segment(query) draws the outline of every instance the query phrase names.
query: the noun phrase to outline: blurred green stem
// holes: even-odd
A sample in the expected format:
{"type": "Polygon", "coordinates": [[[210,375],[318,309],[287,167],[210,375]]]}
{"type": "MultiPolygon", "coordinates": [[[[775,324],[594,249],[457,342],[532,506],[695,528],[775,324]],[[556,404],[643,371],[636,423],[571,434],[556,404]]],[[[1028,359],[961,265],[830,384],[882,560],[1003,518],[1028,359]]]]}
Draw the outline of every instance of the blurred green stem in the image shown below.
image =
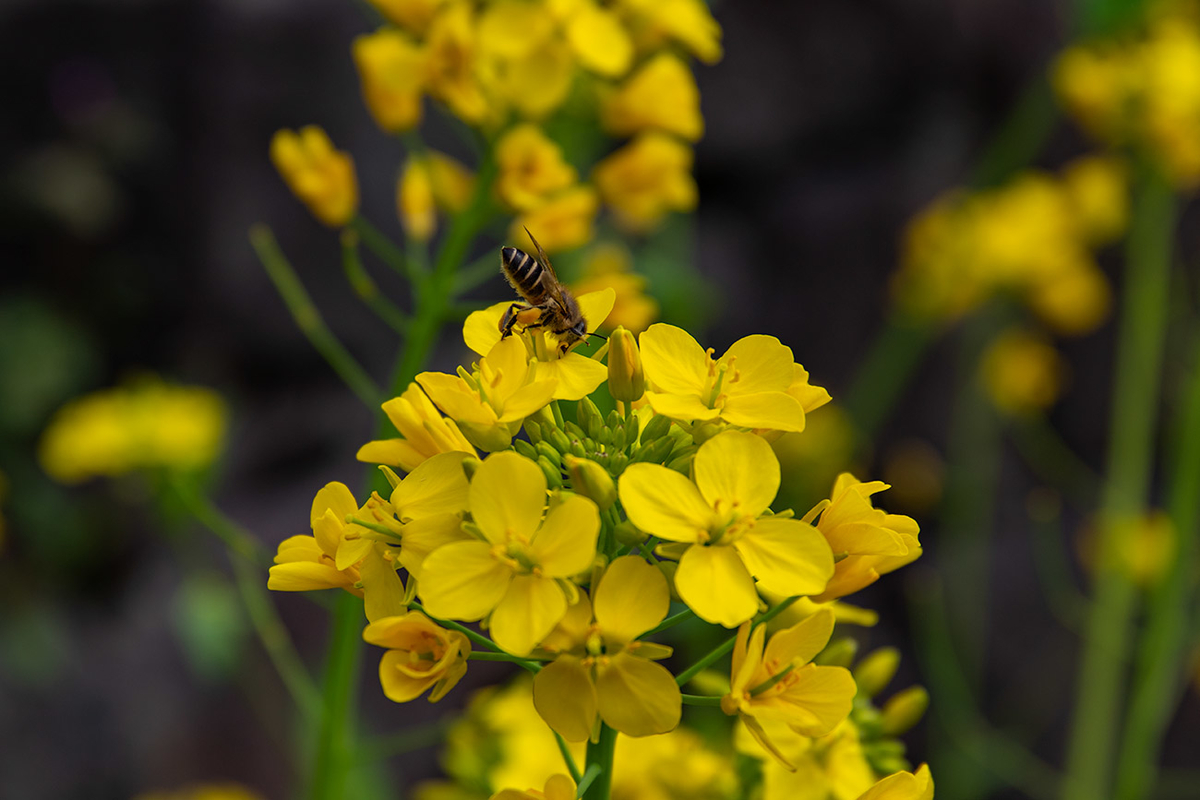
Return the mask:
{"type": "Polygon", "coordinates": [[[1068,751],[1063,800],[1098,800],[1110,796],[1115,734],[1121,715],[1121,701],[1132,619],[1137,605],[1137,592],[1119,558],[1118,527],[1144,514],[1151,474],[1167,313],[1172,239],[1176,216],[1176,200],[1163,176],[1144,164],[1138,171],[1126,258],[1124,296],[1119,327],[1108,470],[1100,512],[1100,531],[1092,601],[1087,626],[1068,751]]]}
{"type": "Polygon", "coordinates": [[[581,778],[581,774],[573,756],[570,751],[569,746],[563,737],[555,731],[554,734],[558,748],[563,758],[564,762],[572,779],[579,785],[581,778]]]}
{"type": "Polygon", "coordinates": [[[585,772],[591,772],[598,767],[599,773],[581,796],[586,800],[609,800],[611,792],[614,751],[617,737],[617,731],[601,722],[598,740],[587,744],[585,772]]]}
{"type": "Polygon", "coordinates": [[[899,313],[893,313],[886,321],[845,395],[845,406],[855,423],[859,436],[860,447],[871,440],[885,421],[888,413],[895,405],[928,345],[938,333],[936,326],[918,322],[899,313]]]}
{"type": "Polygon", "coordinates": [[[1021,95],[1000,128],[992,137],[971,175],[971,186],[978,188],[987,188],[1001,183],[1018,170],[1030,164],[1038,155],[1058,122],[1058,112],[1049,78],[1039,73],[1021,95]]]}
{"type": "Polygon", "coordinates": [[[347,592],[340,592],[333,613],[333,624],[327,649],[327,662],[322,692],[323,704],[315,754],[310,797],[314,800],[341,800],[345,797],[346,779],[353,764],[356,741],[354,711],[358,685],[358,668],[361,651],[360,642],[364,619],[363,600],[347,592]]]}
{"type": "Polygon", "coordinates": [[[296,324],[357,397],[369,407],[376,408],[381,401],[380,389],[361,366],[327,327],[319,311],[304,288],[291,265],[283,254],[270,228],[262,224],[255,224],[250,231],[251,243],[279,293],[284,300],[296,324]]]}
{"type": "Polygon", "coordinates": [[[357,215],[350,222],[347,228],[355,233],[369,250],[398,274],[414,284],[420,281],[426,272],[415,259],[408,258],[395,243],[361,215],[357,215]]]}
{"type": "Polygon", "coordinates": [[[1039,415],[1031,418],[1013,421],[1009,428],[1012,440],[1027,466],[1043,481],[1066,494],[1082,508],[1093,508],[1100,493],[1100,476],[1066,444],[1044,415],[1039,415]]]}
{"type": "Polygon", "coordinates": [[[1146,797],[1155,780],[1162,740],[1185,684],[1185,672],[1189,656],[1189,619],[1195,606],[1195,566],[1198,549],[1197,536],[1200,525],[1200,418],[1200,325],[1193,324],[1192,349],[1193,363],[1171,439],[1175,444],[1169,469],[1168,511],[1176,532],[1176,552],[1165,575],[1148,595],[1146,626],[1137,649],[1130,705],[1118,766],[1115,798],[1125,800],[1146,797]]]}
{"type": "Polygon", "coordinates": [[[350,285],[361,300],[384,322],[397,334],[403,336],[407,328],[407,316],[382,293],[363,265],[358,250],[359,236],[355,231],[347,229],[342,232],[341,237],[343,270],[350,285]]]}

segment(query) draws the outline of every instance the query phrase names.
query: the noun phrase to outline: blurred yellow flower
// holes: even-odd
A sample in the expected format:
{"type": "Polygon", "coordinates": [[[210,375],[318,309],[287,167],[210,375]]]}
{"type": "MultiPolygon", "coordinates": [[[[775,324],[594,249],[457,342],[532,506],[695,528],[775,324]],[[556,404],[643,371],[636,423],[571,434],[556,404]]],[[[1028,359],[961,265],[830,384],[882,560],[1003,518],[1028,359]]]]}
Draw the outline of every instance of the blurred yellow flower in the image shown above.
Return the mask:
{"type": "Polygon", "coordinates": [[[1123,162],[1108,156],[1091,155],[1078,158],[1066,165],[1062,172],[1063,186],[1084,239],[1091,244],[1098,245],[1113,241],[1123,233],[1128,223],[1130,202],[1127,169],[1123,162]]]}
{"type": "Polygon", "coordinates": [[[671,211],[687,212],[695,208],[697,201],[697,188],[691,173],[693,154],[690,146],[668,135],[654,131],[644,133],[600,162],[594,169],[593,178],[604,202],[613,208],[619,222],[634,231],[645,231],[654,227],[671,211]]]}
{"type": "Polygon", "coordinates": [[[1112,534],[1114,541],[1113,556],[1118,562],[1117,566],[1130,576],[1134,583],[1143,588],[1151,588],[1159,582],[1175,558],[1178,546],[1176,529],[1169,515],[1160,510],[1153,510],[1139,517],[1114,522],[1112,534]]]}
{"type": "Polygon", "coordinates": [[[625,12],[635,35],[635,40],[643,51],[660,48],[668,41],[675,41],[682,45],[703,62],[713,64],[722,58],[721,38],[722,32],[704,0],[620,0],[619,4],[625,12]]]}
{"type": "Polygon", "coordinates": [[[521,790],[506,788],[492,795],[490,800],[573,800],[576,796],[576,788],[574,783],[568,776],[561,774],[554,774],[547,779],[542,790],[529,789],[521,790]]]}
{"type": "Polygon", "coordinates": [[[491,455],[478,467],[469,487],[469,507],[480,539],[448,544],[436,549],[424,561],[419,589],[427,610],[436,617],[470,621],[489,617],[488,626],[497,645],[516,655],[526,655],[554,628],[566,613],[574,585],[560,580],[579,574],[591,566],[601,521],[594,502],[579,496],[567,497],[545,514],[547,482],[538,464],[511,451],[491,455]]]}
{"type": "Polygon", "coordinates": [[[609,78],[619,78],[628,71],[633,61],[634,53],[633,43],[617,14],[609,8],[605,8],[590,0],[580,0],[572,4],[573,10],[566,23],[566,37],[576,57],[582,66],[599,75],[609,78]]]}
{"type": "Polygon", "coordinates": [[[430,23],[425,44],[427,48],[424,79],[430,93],[444,103],[460,118],[472,125],[480,125],[488,121],[492,109],[480,83],[480,43],[472,4],[463,0],[450,0],[430,23]]]}
{"type": "Polygon", "coordinates": [[[496,0],[484,5],[479,18],[478,35],[480,52],[488,63],[484,72],[489,91],[498,101],[517,110],[527,118],[542,118],[558,107],[566,98],[574,75],[575,63],[569,44],[558,29],[554,17],[544,3],[519,0],[496,0]]]}
{"type": "Polygon", "coordinates": [[[515,219],[509,229],[510,240],[519,240],[524,230],[537,231],[536,236],[546,251],[551,252],[573,249],[590,241],[594,234],[594,222],[600,204],[595,190],[589,185],[576,185],[549,198],[544,202],[527,210],[515,219]]]}
{"type": "Polygon", "coordinates": [[[606,323],[607,328],[623,327],[635,334],[640,333],[659,317],[659,303],[645,292],[647,281],[645,277],[632,271],[632,264],[628,250],[616,243],[602,243],[590,249],[586,257],[581,278],[571,285],[577,295],[611,287],[616,293],[616,303],[606,323]]]}
{"type": "Polygon", "coordinates": [[[641,737],[664,733],[678,726],[681,713],[681,694],[670,671],[652,661],[670,656],[672,648],[636,639],[665,619],[670,603],[669,590],[662,572],[638,556],[624,556],[611,562],[594,592],[594,606],[584,593],[542,643],[542,648],[558,656],[534,676],[533,693],[534,705],[548,725],[569,741],[587,741],[595,727],[597,716],[609,726],[629,736],[641,737]]]}
{"type": "Polygon", "coordinates": [[[437,703],[467,672],[467,659],[471,651],[470,642],[464,634],[441,628],[419,612],[410,612],[403,615],[380,618],[368,625],[363,633],[363,641],[389,649],[380,660],[379,675],[384,694],[393,702],[409,702],[432,688],[428,701],[437,703]]]}
{"type": "Polygon", "coordinates": [[[335,149],[324,130],[316,126],[306,126],[297,133],[289,130],[280,130],[273,137],[270,147],[271,160],[291,190],[321,222],[332,227],[344,226],[356,214],[358,205],[358,188],[352,158],[346,153],[335,149]]]}
{"type": "Polygon", "coordinates": [[[382,28],[373,33],[361,35],[354,40],[352,47],[353,58],[360,77],[364,100],[371,115],[382,130],[389,133],[397,133],[411,129],[420,123],[422,114],[423,75],[425,56],[420,46],[401,31],[393,28],[382,28]]]}
{"type": "Polygon", "coordinates": [[[690,141],[698,141],[703,134],[704,124],[700,109],[700,95],[690,68],[681,58],[669,52],[662,52],[645,63],[615,91],[604,100],[601,110],[602,123],[607,131],[618,136],[629,136],[647,130],[657,130],[677,135],[690,141]]]}
{"type": "Polygon", "coordinates": [[[124,386],[98,391],[71,401],[58,410],[43,431],[38,450],[39,461],[49,476],[60,483],[74,484],[96,477],[115,477],[141,469],[199,470],[210,465],[220,453],[226,429],[226,408],[220,396],[207,388],[169,385],[155,377],[143,377],[124,386]]]}
{"type": "Polygon", "coordinates": [[[1045,410],[1058,399],[1067,366],[1054,347],[1042,337],[1026,330],[1011,329],[1002,333],[987,349],[981,366],[983,383],[993,403],[1004,413],[1020,416],[1033,414],[1045,410]]]}
{"type": "Polygon", "coordinates": [[[797,736],[789,731],[785,722],[774,720],[759,720],[768,739],[779,748],[794,770],[764,751],[745,726],[739,725],[735,734],[735,744],[738,751],[761,761],[763,774],[763,800],[855,800],[875,783],[875,775],[864,753],[858,729],[850,719],[846,719],[825,735],[817,738],[797,736]]]}
{"type": "Polygon", "coordinates": [[[860,796],[857,800],[934,800],[934,786],[929,767],[923,763],[915,774],[908,772],[898,772],[882,779],[860,796]]]}
{"type": "Polygon", "coordinates": [[[427,459],[439,453],[460,452],[473,455],[476,451],[459,430],[454,420],[443,417],[419,386],[411,382],[404,393],[382,404],[382,409],[400,434],[401,438],[372,441],[362,446],[357,453],[357,459],[368,463],[385,464],[410,472],[427,459]]]}
{"type": "Polygon", "coordinates": [[[424,33],[433,17],[448,0],[369,0],[383,15],[396,24],[418,34],[424,33]]]}
{"type": "Polygon", "coordinates": [[[561,148],[535,125],[527,123],[512,128],[494,145],[498,172],[495,185],[497,194],[503,202],[513,209],[520,211],[541,205],[552,195],[573,185],[577,178],[577,171],[565,161],[561,148]]]}
{"type": "Polygon", "coordinates": [[[693,481],[662,465],[641,463],[630,464],[619,478],[619,496],[630,521],[643,531],[682,546],[669,546],[679,559],[674,582],[680,598],[703,620],[733,628],[759,611],[758,588],[786,596],[821,594],[834,571],[833,556],[823,536],[806,522],[770,515],[767,510],[780,485],[779,466],[769,445],[757,435],[726,430],[700,446],[692,465],[693,481]]]}
{"type": "Polygon", "coordinates": [[[420,156],[412,156],[408,159],[397,183],[397,212],[407,234],[418,241],[427,241],[435,233],[438,209],[458,213],[468,206],[474,188],[474,178],[468,169],[455,159],[439,152],[431,150],[420,156]]]}

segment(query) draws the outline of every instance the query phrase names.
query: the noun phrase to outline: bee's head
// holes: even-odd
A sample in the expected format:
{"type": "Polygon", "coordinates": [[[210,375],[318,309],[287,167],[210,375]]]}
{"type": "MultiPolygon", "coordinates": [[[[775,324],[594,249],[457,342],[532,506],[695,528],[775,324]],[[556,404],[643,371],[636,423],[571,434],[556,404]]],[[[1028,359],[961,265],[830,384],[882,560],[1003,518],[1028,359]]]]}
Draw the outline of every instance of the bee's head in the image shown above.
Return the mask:
{"type": "Polygon", "coordinates": [[[574,338],[583,339],[588,335],[586,319],[580,318],[578,322],[570,328],[570,332],[574,338]]]}

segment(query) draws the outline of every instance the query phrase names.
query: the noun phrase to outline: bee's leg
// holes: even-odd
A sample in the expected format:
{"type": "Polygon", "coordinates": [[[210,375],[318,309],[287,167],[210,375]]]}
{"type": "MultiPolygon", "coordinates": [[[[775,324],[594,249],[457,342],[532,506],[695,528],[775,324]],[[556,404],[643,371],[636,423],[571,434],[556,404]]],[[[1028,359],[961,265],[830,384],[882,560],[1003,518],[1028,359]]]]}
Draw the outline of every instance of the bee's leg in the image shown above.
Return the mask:
{"type": "Polygon", "coordinates": [[[511,335],[513,326],[518,322],[518,314],[529,306],[519,303],[512,303],[504,313],[500,321],[499,326],[502,335],[502,339],[511,335]]]}

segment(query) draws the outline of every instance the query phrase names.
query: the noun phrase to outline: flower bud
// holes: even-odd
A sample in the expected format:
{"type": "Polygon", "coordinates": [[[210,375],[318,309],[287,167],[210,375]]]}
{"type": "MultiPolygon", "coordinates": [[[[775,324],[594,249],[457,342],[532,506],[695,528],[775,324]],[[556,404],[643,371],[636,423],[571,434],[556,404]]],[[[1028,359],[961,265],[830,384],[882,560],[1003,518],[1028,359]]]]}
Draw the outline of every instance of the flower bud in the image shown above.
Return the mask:
{"type": "Polygon", "coordinates": [[[572,489],[595,502],[600,511],[605,511],[615,502],[617,495],[616,485],[609,473],[600,465],[589,459],[566,455],[563,460],[571,481],[572,489]]]}
{"type": "Polygon", "coordinates": [[[843,637],[830,642],[826,648],[814,659],[814,663],[823,666],[838,666],[847,668],[852,664],[858,649],[857,641],[849,637],[843,637]]]}
{"type": "Polygon", "coordinates": [[[524,421],[524,428],[530,442],[536,445],[538,442],[543,440],[541,426],[531,418],[524,421]]]}
{"type": "Polygon", "coordinates": [[[540,456],[537,460],[537,464],[546,477],[549,488],[553,489],[558,488],[562,488],[563,484],[560,470],[544,456],[540,456]]]}
{"type": "Polygon", "coordinates": [[[897,736],[903,734],[919,722],[929,706],[929,694],[923,686],[913,686],[894,695],[883,707],[882,730],[885,736],[897,736]]]}
{"type": "Polygon", "coordinates": [[[634,335],[623,327],[619,327],[610,334],[609,342],[608,365],[609,374],[608,381],[610,391],[614,399],[624,402],[634,402],[643,397],[645,390],[645,380],[640,355],[634,335]]]}
{"type": "Polygon", "coordinates": [[[588,436],[594,439],[598,439],[601,430],[605,428],[604,418],[595,403],[587,396],[578,401],[577,410],[578,423],[588,436]]]}
{"type": "Polygon", "coordinates": [[[543,427],[543,432],[546,436],[546,439],[552,447],[560,453],[568,453],[571,449],[571,441],[564,432],[556,428],[550,429],[548,434],[546,434],[547,429],[543,427]]]}
{"type": "Polygon", "coordinates": [[[645,426],[642,432],[641,441],[643,445],[647,444],[669,433],[671,425],[671,419],[663,415],[655,415],[645,426]]]}
{"type": "Polygon", "coordinates": [[[649,539],[647,534],[628,521],[622,521],[615,527],[615,535],[617,540],[621,545],[631,547],[641,543],[649,539]]]}
{"type": "Polygon", "coordinates": [[[532,457],[536,460],[539,455],[544,456],[551,464],[558,465],[561,463],[561,454],[548,443],[544,441],[537,443],[535,448],[536,454],[532,457]]]}
{"type": "Polygon", "coordinates": [[[858,688],[859,695],[865,697],[872,697],[879,693],[892,680],[899,665],[900,653],[896,648],[884,647],[876,650],[867,655],[853,670],[853,675],[858,688]]]}
{"type": "Polygon", "coordinates": [[[532,460],[536,460],[538,456],[538,451],[530,443],[523,440],[515,440],[512,445],[516,451],[523,456],[532,460]]]}
{"type": "Polygon", "coordinates": [[[336,150],[324,130],[316,126],[307,126],[297,133],[289,130],[279,130],[270,143],[270,158],[291,190],[321,222],[332,227],[339,227],[349,222],[358,210],[358,189],[353,162],[347,153],[336,150]]]}
{"type": "Polygon", "coordinates": [[[583,427],[571,421],[566,421],[564,424],[563,429],[568,436],[581,440],[587,437],[587,433],[583,427]]]}

